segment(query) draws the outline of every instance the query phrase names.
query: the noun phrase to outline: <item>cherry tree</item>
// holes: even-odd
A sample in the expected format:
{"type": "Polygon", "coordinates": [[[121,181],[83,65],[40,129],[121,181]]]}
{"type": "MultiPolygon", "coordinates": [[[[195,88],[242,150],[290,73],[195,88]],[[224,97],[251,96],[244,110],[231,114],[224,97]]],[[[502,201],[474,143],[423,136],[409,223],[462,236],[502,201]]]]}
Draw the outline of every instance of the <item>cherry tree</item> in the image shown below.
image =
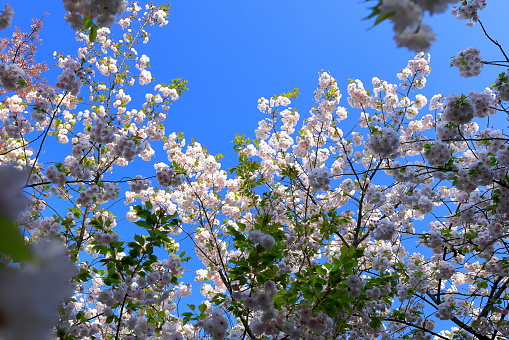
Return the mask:
{"type": "MultiPolygon", "coordinates": [[[[360,79],[352,80],[345,91],[346,102],[334,76],[320,71],[312,109],[304,120],[292,103],[299,90],[259,99],[257,108],[263,116],[251,137],[237,135],[233,143],[239,162],[228,170],[197,141],[187,142],[182,133],[166,132],[164,124],[171,106],[187,89],[183,79],[157,84],[150,71],[150,57],[137,51],[150,39],[149,29],[166,25],[169,7],[112,1],[108,9],[96,7],[95,2],[67,1],[67,17],[82,44],[75,56],[55,54],[62,73],[55,79],[44,79],[46,65],[34,62],[42,21],[34,21],[29,34],[18,30],[2,43],[0,78],[2,84],[0,164],[0,210],[2,237],[0,252],[4,255],[0,275],[0,337],[7,339],[369,339],[505,339],[509,336],[508,259],[509,150],[506,135],[499,129],[481,129],[482,121],[496,114],[507,114],[509,75],[503,71],[485,91],[427,97],[421,93],[431,69],[429,55],[421,52],[397,73],[397,85],[374,76],[368,90],[360,79]],[[188,261],[201,264],[194,274],[194,283],[181,281],[188,261]],[[154,171],[136,173],[139,159],[153,163],[154,171]],[[158,144],[166,153],[166,161],[153,161],[158,144]],[[132,92],[145,91],[143,104],[132,101],[132,92]],[[123,233],[122,225],[135,225],[134,234],[123,233]],[[56,144],[65,154],[43,152],[56,144]],[[353,129],[344,128],[347,119],[354,122],[353,129]],[[118,14],[118,27],[111,26],[118,14]],[[123,201],[127,209],[116,206],[123,201]]],[[[499,46],[503,61],[484,61],[475,46],[461,51],[450,60],[464,78],[478,75],[485,64],[509,65],[503,48],[485,32],[488,39],[499,46]]],[[[477,22],[485,1],[456,2],[453,13],[459,18],[477,22]]],[[[406,24],[394,2],[381,1],[380,13],[390,13],[396,28],[405,30],[415,24],[406,24]]],[[[406,1],[436,13],[451,1],[406,1]]],[[[14,12],[6,6],[0,22],[14,12]]]]}

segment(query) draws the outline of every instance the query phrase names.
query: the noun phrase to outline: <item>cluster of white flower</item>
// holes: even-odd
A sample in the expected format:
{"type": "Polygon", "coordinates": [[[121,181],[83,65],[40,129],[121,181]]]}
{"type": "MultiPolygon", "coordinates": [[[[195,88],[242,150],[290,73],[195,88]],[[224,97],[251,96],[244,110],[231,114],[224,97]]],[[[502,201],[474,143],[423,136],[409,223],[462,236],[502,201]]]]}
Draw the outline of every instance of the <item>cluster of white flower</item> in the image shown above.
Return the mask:
{"type": "Polygon", "coordinates": [[[251,295],[247,292],[237,292],[233,297],[244,301],[244,306],[250,309],[257,311],[271,311],[273,307],[273,298],[277,290],[276,290],[274,282],[269,280],[264,285],[265,291],[261,291],[251,292],[251,295]]]}
{"type": "Polygon", "coordinates": [[[77,135],[79,136],[74,138],[73,139],[72,156],[76,158],[80,157],[84,151],[90,148],[91,146],[90,142],[88,140],[88,135],[85,135],[81,133],[77,135]]]}
{"type": "Polygon", "coordinates": [[[455,3],[458,1],[456,0],[415,0],[415,2],[424,10],[422,11],[427,11],[431,14],[438,13],[442,13],[446,11],[449,4],[451,3],[455,3]]]}
{"type": "Polygon", "coordinates": [[[144,179],[141,175],[137,175],[129,184],[129,190],[135,192],[135,193],[139,193],[144,190],[147,190],[151,185],[151,181],[147,179],[144,179]]]}
{"type": "Polygon", "coordinates": [[[445,97],[441,94],[437,94],[433,96],[430,101],[429,110],[439,110],[443,109],[444,103],[443,101],[445,97]]]}
{"type": "Polygon", "coordinates": [[[325,167],[320,167],[322,168],[316,168],[312,170],[308,177],[310,187],[315,190],[329,191],[330,189],[331,178],[330,177],[330,172],[329,168],[325,167]]]}
{"type": "Polygon", "coordinates": [[[76,198],[75,203],[83,207],[89,206],[92,204],[92,200],[96,193],[100,192],[99,191],[97,186],[93,186],[89,188],[89,189],[81,191],[78,198],[76,198]]]}
{"type": "Polygon", "coordinates": [[[502,73],[498,76],[496,80],[495,79],[494,87],[497,91],[497,97],[501,100],[505,101],[509,101],[509,73],[505,72],[507,73],[502,73]]]}
{"type": "Polygon", "coordinates": [[[181,185],[185,182],[185,176],[183,175],[175,175],[175,171],[172,168],[168,167],[162,167],[156,172],[156,176],[158,180],[159,185],[164,187],[169,186],[177,187],[181,185]]]}
{"type": "Polygon", "coordinates": [[[55,82],[55,87],[69,92],[76,97],[79,93],[83,84],[81,80],[77,77],[76,72],[81,66],[79,62],[69,57],[68,57],[62,66],[64,68],[62,72],[58,77],[56,84],[55,82]]]}
{"type": "Polygon", "coordinates": [[[395,13],[391,19],[393,22],[393,28],[395,32],[399,33],[403,31],[408,28],[413,28],[417,26],[420,22],[422,18],[423,14],[422,8],[417,4],[410,0],[383,0],[379,8],[380,12],[386,14],[391,13],[395,13]]]}
{"type": "Polygon", "coordinates": [[[0,30],[1,30],[5,29],[11,25],[15,13],[12,6],[5,4],[4,6],[4,10],[2,14],[0,14],[0,30]]]}
{"type": "Polygon", "coordinates": [[[164,11],[160,10],[154,12],[154,17],[156,22],[161,26],[167,25],[169,21],[165,19],[168,15],[168,13],[164,11]]]}
{"type": "Polygon", "coordinates": [[[479,75],[483,66],[482,61],[480,54],[480,50],[475,47],[470,47],[466,49],[459,52],[456,56],[451,58],[451,66],[455,66],[459,68],[460,72],[460,76],[465,78],[479,75]]]}
{"type": "Polygon", "coordinates": [[[71,279],[76,272],[76,268],[70,260],[63,247],[55,241],[42,240],[32,245],[32,250],[38,263],[27,263],[22,268],[16,267],[2,267],[0,277],[0,314],[4,317],[0,331],[0,339],[53,339],[50,335],[53,327],[58,319],[58,308],[63,301],[71,297],[74,290],[71,279]],[[31,326],[26,326],[28,321],[31,326]]]}
{"type": "Polygon", "coordinates": [[[117,242],[119,239],[120,238],[118,233],[110,233],[98,232],[94,234],[94,240],[99,243],[102,244],[109,244],[113,242],[117,242]]]}
{"type": "Polygon", "coordinates": [[[103,144],[107,144],[112,142],[116,139],[113,131],[108,125],[105,121],[98,119],[95,121],[95,125],[92,126],[90,130],[90,141],[94,143],[103,144]]]}
{"type": "Polygon", "coordinates": [[[467,169],[463,168],[458,170],[457,183],[456,185],[457,189],[467,192],[473,191],[479,186],[486,186],[492,184],[494,176],[492,168],[487,164],[480,160],[478,160],[467,169]]]}
{"type": "Polygon", "coordinates": [[[388,128],[382,128],[382,129],[370,134],[366,143],[366,147],[372,152],[372,154],[382,158],[395,158],[398,154],[398,150],[400,145],[400,141],[397,132],[392,129],[388,128]]]}
{"type": "Polygon", "coordinates": [[[436,137],[442,141],[462,140],[461,139],[461,137],[459,128],[453,124],[448,122],[440,122],[436,127],[436,137]]]}
{"type": "Polygon", "coordinates": [[[229,324],[228,320],[222,313],[221,309],[215,309],[212,313],[212,317],[206,321],[203,327],[205,332],[211,335],[214,340],[221,340],[225,338],[227,329],[229,324]]]}
{"type": "Polygon", "coordinates": [[[60,186],[62,186],[66,183],[67,179],[67,177],[65,173],[58,170],[54,165],[50,165],[46,170],[46,176],[50,182],[56,184],[60,186]]]}
{"type": "Polygon", "coordinates": [[[37,92],[38,93],[33,93],[33,103],[34,107],[38,108],[40,110],[33,110],[31,113],[31,118],[35,120],[38,123],[42,123],[47,119],[47,115],[44,113],[49,111],[51,107],[51,102],[56,98],[56,92],[52,86],[51,88],[47,88],[37,92]]]}
{"type": "Polygon", "coordinates": [[[286,109],[282,111],[281,110],[280,114],[282,118],[283,125],[281,129],[285,131],[289,134],[291,134],[295,131],[295,127],[299,121],[300,117],[299,113],[296,111],[290,109],[286,109]]]}
{"type": "Polygon", "coordinates": [[[428,282],[429,278],[427,273],[426,262],[423,255],[418,253],[413,253],[408,259],[408,280],[405,282],[403,281],[397,284],[398,294],[398,300],[402,302],[403,301],[409,299],[413,296],[414,292],[421,293],[421,294],[426,292],[428,288],[428,282]]]}
{"type": "Polygon", "coordinates": [[[387,199],[387,197],[382,193],[387,189],[385,186],[369,185],[369,187],[365,190],[364,194],[365,200],[366,202],[375,206],[376,205],[380,206],[380,205],[384,204],[387,199]]]}
{"type": "Polygon", "coordinates": [[[143,145],[136,145],[135,141],[124,136],[121,136],[118,140],[113,149],[117,156],[122,157],[128,162],[132,162],[134,159],[134,157],[142,152],[144,147],[143,145]]]}
{"type": "Polygon", "coordinates": [[[92,18],[97,18],[97,25],[104,27],[109,27],[115,20],[115,16],[118,14],[122,14],[126,9],[127,1],[123,0],[64,0],[64,8],[69,12],[64,17],[67,22],[69,22],[74,30],[79,30],[83,29],[83,21],[85,17],[92,18]]]}
{"type": "Polygon", "coordinates": [[[110,182],[102,183],[102,187],[95,185],[90,186],[88,189],[81,191],[79,197],[74,201],[81,206],[88,206],[92,204],[94,199],[99,204],[104,203],[117,197],[121,189],[116,186],[116,183],[110,182]]]}
{"type": "MultiPolygon", "coordinates": [[[[243,301],[244,306],[252,311],[256,311],[255,316],[250,322],[249,326],[255,335],[263,335],[261,334],[274,335],[279,334],[280,331],[275,327],[278,313],[274,308],[274,303],[273,299],[278,290],[274,281],[269,280],[264,283],[263,288],[257,289],[250,292],[247,291],[241,292],[237,289],[231,296],[236,300],[243,301]]],[[[293,333],[290,328],[296,331],[294,324],[290,327],[286,327],[282,325],[283,331],[287,334],[291,334],[293,333]]],[[[299,338],[297,336],[291,338],[299,338]]]]}
{"type": "Polygon", "coordinates": [[[446,261],[441,261],[438,265],[437,271],[436,275],[437,279],[446,280],[448,280],[452,278],[456,271],[453,265],[450,263],[446,261]]]}
{"type": "Polygon", "coordinates": [[[435,38],[436,34],[435,34],[430,26],[426,24],[421,24],[418,30],[405,29],[405,30],[395,35],[394,39],[398,47],[406,47],[410,50],[415,51],[427,51],[431,46],[431,42],[436,40],[435,38]]]}
{"type": "Polygon", "coordinates": [[[441,116],[442,121],[452,122],[459,125],[469,123],[474,117],[474,107],[471,103],[468,97],[461,95],[452,94],[447,97],[446,103],[446,107],[444,111],[441,116]]]}
{"type": "Polygon", "coordinates": [[[14,221],[18,216],[18,214],[26,208],[28,202],[26,198],[25,198],[21,189],[26,183],[27,175],[24,171],[20,171],[14,167],[6,166],[0,166],[0,216],[14,221]]]}
{"type": "Polygon", "coordinates": [[[450,296],[446,295],[448,301],[446,301],[442,303],[437,306],[438,311],[436,312],[436,316],[441,320],[448,320],[452,319],[455,315],[454,313],[454,309],[455,309],[457,304],[455,302],[453,297],[451,302],[450,300],[451,300],[450,296]]]}
{"type": "Polygon", "coordinates": [[[25,71],[20,67],[16,64],[9,64],[0,62],[0,78],[1,86],[7,90],[12,91],[17,91],[24,87],[23,86],[25,71]]]}
{"type": "MultiPolygon", "coordinates": [[[[366,256],[372,264],[374,269],[378,271],[383,271],[396,262],[397,256],[397,246],[386,243],[377,242],[376,245],[374,242],[367,247],[365,252],[366,256]]],[[[390,291],[390,286],[388,290],[390,291]]]]}
{"type": "Polygon", "coordinates": [[[247,239],[255,245],[260,244],[263,248],[267,249],[271,249],[275,244],[275,240],[271,235],[262,233],[260,230],[252,230],[249,234],[247,239]]]}
{"type": "MultiPolygon", "coordinates": [[[[430,248],[434,254],[439,254],[444,251],[443,250],[444,241],[443,239],[442,232],[437,228],[438,229],[434,229],[430,230],[425,239],[421,240],[422,244],[423,244],[430,248]]],[[[430,227],[434,228],[434,223],[430,223],[430,227]]]]}
{"type": "Polygon", "coordinates": [[[347,278],[346,283],[350,291],[349,292],[348,296],[351,297],[357,297],[361,294],[361,289],[364,288],[366,282],[362,280],[359,276],[355,275],[351,275],[347,278]]]}
{"type": "Polygon", "coordinates": [[[88,180],[92,177],[92,173],[90,169],[87,168],[80,162],[75,158],[71,156],[67,156],[65,160],[66,168],[69,172],[68,175],[72,178],[76,180],[88,180]]]}
{"type": "Polygon", "coordinates": [[[382,15],[392,14],[389,20],[392,20],[395,33],[394,38],[399,48],[404,46],[411,50],[418,52],[429,49],[431,45],[431,41],[435,41],[435,35],[430,26],[422,23],[423,14],[426,10],[431,14],[444,12],[450,3],[453,3],[457,0],[420,0],[416,1],[408,0],[382,0],[378,8],[382,15]]]}
{"type": "Polygon", "coordinates": [[[151,72],[145,69],[144,69],[140,71],[139,81],[140,85],[145,85],[149,84],[152,80],[152,77],[151,72]]]}
{"type": "Polygon", "coordinates": [[[432,166],[442,166],[449,161],[451,157],[451,153],[448,144],[441,141],[437,141],[430,145],[429,149],[425,152],[424,156],[428,162],[432,166]]]}
{"type": "MultiPolygon", "coordinates": [[[[96,62],[96,66],[100,73],[105,76],[109,76],[118,72],[117,60],[111,57],[103,57],[96,62]]],[[[107,29],[103,29],[101,30],[105,30],[107,29]]]]}
{"type": "Polygon", "coordinates": [[[484,92],[480,92],[470,91],[469,96],[470,101],[474,108],[474,116],[478,118],[485,118],[496,113],[497,111],[497,103],[495,97],[489,89],[484,92]]]}
{"type": "Polygon", "coordinates": [[[486,7],[487,1],[485,0],[466,0],[462,1],[457,1],[457,4],[453,5],[452,14],[456,16],[457,19],[463,19],[472,20],[466,24],[470,26],[474,24],[474,22],[479,20],[478,12],[486,7]]]}
{"type": "Polygon", "coordinates": [[[377,226],[373,232],[373,239],[378,240],[391,241],[393,237],[396,233],[396,228],[394,223],[385,218],[377,222],[377,226]]]}
{"type": "Polygon", "coordinates": [[[349,96],[347,100],[351,107],[355,108],[359,108],[363,109],[368,107],[373,106],[374,102],[373,98],[369,96],[369,92],[365,89],[363,84],[360,80],[356,79],[356,80],[348,85],[347,90],[349,96]]]}
{"type": "Polygon", "coordinates": [[[401,70],[401,72],[397,74],[398,79],[404,81],[399,86],[404,89],[409,88],[422,89],[426,84],[427,80],[425,77],[430,74],[431,69],[429,65],[430,61],[430,55],[420,52],[411,60],[409,60],[407,66],[401,70]]]}
{"type": "Polygon", "coordinates": [[[19,139],[24,134],[29,133],[33,131],[33,127],[30,121],[28,121],[25,117],[20,114],[14,114],[11,116],[14,120],[5,119],[3,122],[3,132],[6,133],[9,138],[19,139]]]}

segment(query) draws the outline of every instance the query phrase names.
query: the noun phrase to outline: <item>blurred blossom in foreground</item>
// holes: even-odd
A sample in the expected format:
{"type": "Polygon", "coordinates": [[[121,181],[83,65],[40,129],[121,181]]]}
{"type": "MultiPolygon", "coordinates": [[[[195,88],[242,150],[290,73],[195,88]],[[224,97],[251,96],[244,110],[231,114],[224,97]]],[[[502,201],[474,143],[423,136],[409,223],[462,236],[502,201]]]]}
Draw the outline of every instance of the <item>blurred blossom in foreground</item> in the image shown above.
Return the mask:
{"type": "Polygon", "coordinates": [[[70,260],[64,247],[55,240],[42,240],[32,245],[32,249],[35,259],[32,263],[28,263],[21,266],[0,268],[0,340],[44,340],[52,338],[52,329],[58,320],[58,308],[63,300],[71,297],[75,288],[70,280],[76,272],[76,268],[70,260]]]}
{"type": "Polygon", "coordinates": [[[14,221],[18,216],[18,214],[26,208],[28,202],[21,189],[25,184],[27,175],[25,171],[21,171],[9,166],[0,166],[0,216],[14,221]]]}
{"type": "Polygon", "coordinates": [[[15,13],[12,6],[5,4],[4,6],[4,10],[2,14],[0,14],[0,30],[3,30],[10,26],[12,22],[15,13]]]}

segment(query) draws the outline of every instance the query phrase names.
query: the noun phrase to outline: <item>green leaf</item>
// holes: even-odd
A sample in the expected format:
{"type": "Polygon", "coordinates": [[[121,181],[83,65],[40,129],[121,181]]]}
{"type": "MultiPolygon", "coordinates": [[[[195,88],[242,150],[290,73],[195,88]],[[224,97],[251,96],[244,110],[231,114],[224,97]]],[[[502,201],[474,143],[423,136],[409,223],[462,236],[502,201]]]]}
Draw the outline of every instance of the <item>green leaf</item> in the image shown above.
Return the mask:
{"type": "Polygon", "coordinates": [[[28,85],[28,84],[24,79],[20,79],[19,81],[18,79],[18,84],[23,87],[29,86],[28,85]]]}
{"type": "Polygon", "coordinates": [[[293,98],[297,99],[298,98],[298,94],[300,94],[300,93],[298,89],[299,88],[295,88],[291,91],[289,91],[285,93],[280,94],[280,96],[289,98],[293,98]]]}
{"type": "Polygon", "coordinates": [[[89,36],[89,40],[90,42],[94,42],[97,36],[97,34],[98,26],[94,24],[90,27],[89,36]]]}
{"type": "Polygon", "coordinates": [[[374,329],[375,329],[379,328],[382,324],[380,320],[378,318],[374,318],[369,322],[369,326],[374,329]]]}
{"type": "Polygon", "coordinates": [[[261,273],[261,276],[268,279],[272,279],[276,277],[276,275],[277,275],[275,271],[269,268],[267,269],[261,273]]]}
{"type": "Polygon", "coordinates": [[[22,262],[28,260],[32,258],[29,248],[21,235],[19,228],[14,225],[11,221],[5,218],[0,217],[0,253],[9,256],[13,261],[18,262],[22,262]]]}
{"type": "Polygon", "coordinates": [[[85,16],[83,20],[84,29],[86,30],[90,28],[93,24],[92,18],[91,18],[87,16],[85,16]]]}
{"type": "Polygon", "coordinates": [[[375,21],[375,22],[373,26],[379,25],[378,24],[387,19],[394,16],[395,14],[395,12],[390,12],[392,13],[384,13],[379,15],[375,21]]]}
{"type": "Polygon", "coordinates": [[[477,284],[478,288],[482,288],[484,289],[488,288],[488,283],[484,281],[481,282],[477,284]]]}
{"type": "Polygon", "coordinates": [[[378,5],[376,6],[371,8],[372,10],[372,11],[369,16],[366,17],[362,20],[366,20],[371,18],[379,14],[380,12],[379,7],[378,9],[378,5]]]}

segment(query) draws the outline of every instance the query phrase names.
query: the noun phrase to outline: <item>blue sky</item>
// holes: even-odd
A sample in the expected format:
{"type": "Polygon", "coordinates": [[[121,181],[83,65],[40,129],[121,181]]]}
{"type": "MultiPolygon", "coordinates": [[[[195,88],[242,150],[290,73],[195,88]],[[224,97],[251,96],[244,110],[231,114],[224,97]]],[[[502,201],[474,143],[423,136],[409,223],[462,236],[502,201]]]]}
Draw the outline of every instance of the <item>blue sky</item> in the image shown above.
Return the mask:
{"type": "MultiPolygon", "coordinates": [[[[346,87],[348,78],[359,78],[370,88],[371,77],[377,75],[386,80],[397,83],[396,73],[416,54],[403,48],[396,48],[390,23],[385,22],[370,30],[373,20],[361,20],[370,13],[368,7],[375,3],[358,0],[268,0],[248,1],[220,0],[176,0],[171,3],[169,24],[162,28],[153,29],[150,44],[141,46],[139,51],[150,56],[153,76],[162,83],[178,76],[188,80],[190,90],[172,107],[166,131],[184,131],[188,138],[195,138],[211,152],[232,155],[230,142],[236,133],[252,136],[258,121],[263,118],[256,108],[258,98],[282,93],[298,87],[301,93],[300,98],[292,106],[300,109],[301,117],[305,115],[312,105],[312,94],[317,82],[317,75],[320,70],[330,71],[337,79],[344,94],[342,104],[346,106],[346,87]]],[[[501,69],[485,67],[480,77],[468,79],[460,78],[457,69],[449,67],[449,58],[461,50],[472,45],[478,46],[485,60],[500,60],[500,53],[483,35],[479,25],[469,28],[464,21],[455,20],[448,12],[424,19],[437,32],[437,40],[430,50],[433,70],[423,94],[441,93],[445,95],[473,90],[481,91],[492,82],[501,69]]],[[[58,50],[66,54],[76,54],[73,29],[62,19],[65,12],[61,1],[45,2],[30,0],[17,3],[10,0],[16,11],[14,25],[27,29],[30,17],[41,17],[45,10],[51,14],[44,19],[45,26],[41,34],[44,43],[39,54],[40,59],[51,60],[53,51],[58,50]]],[[[503,44],[508,38],[504,31],[506,7],[503,0],[491,1],[481,15],[489,32],[503,44]]],[[[1,35],[7,36],[10,30],[4,30],[1,35]]]]}

